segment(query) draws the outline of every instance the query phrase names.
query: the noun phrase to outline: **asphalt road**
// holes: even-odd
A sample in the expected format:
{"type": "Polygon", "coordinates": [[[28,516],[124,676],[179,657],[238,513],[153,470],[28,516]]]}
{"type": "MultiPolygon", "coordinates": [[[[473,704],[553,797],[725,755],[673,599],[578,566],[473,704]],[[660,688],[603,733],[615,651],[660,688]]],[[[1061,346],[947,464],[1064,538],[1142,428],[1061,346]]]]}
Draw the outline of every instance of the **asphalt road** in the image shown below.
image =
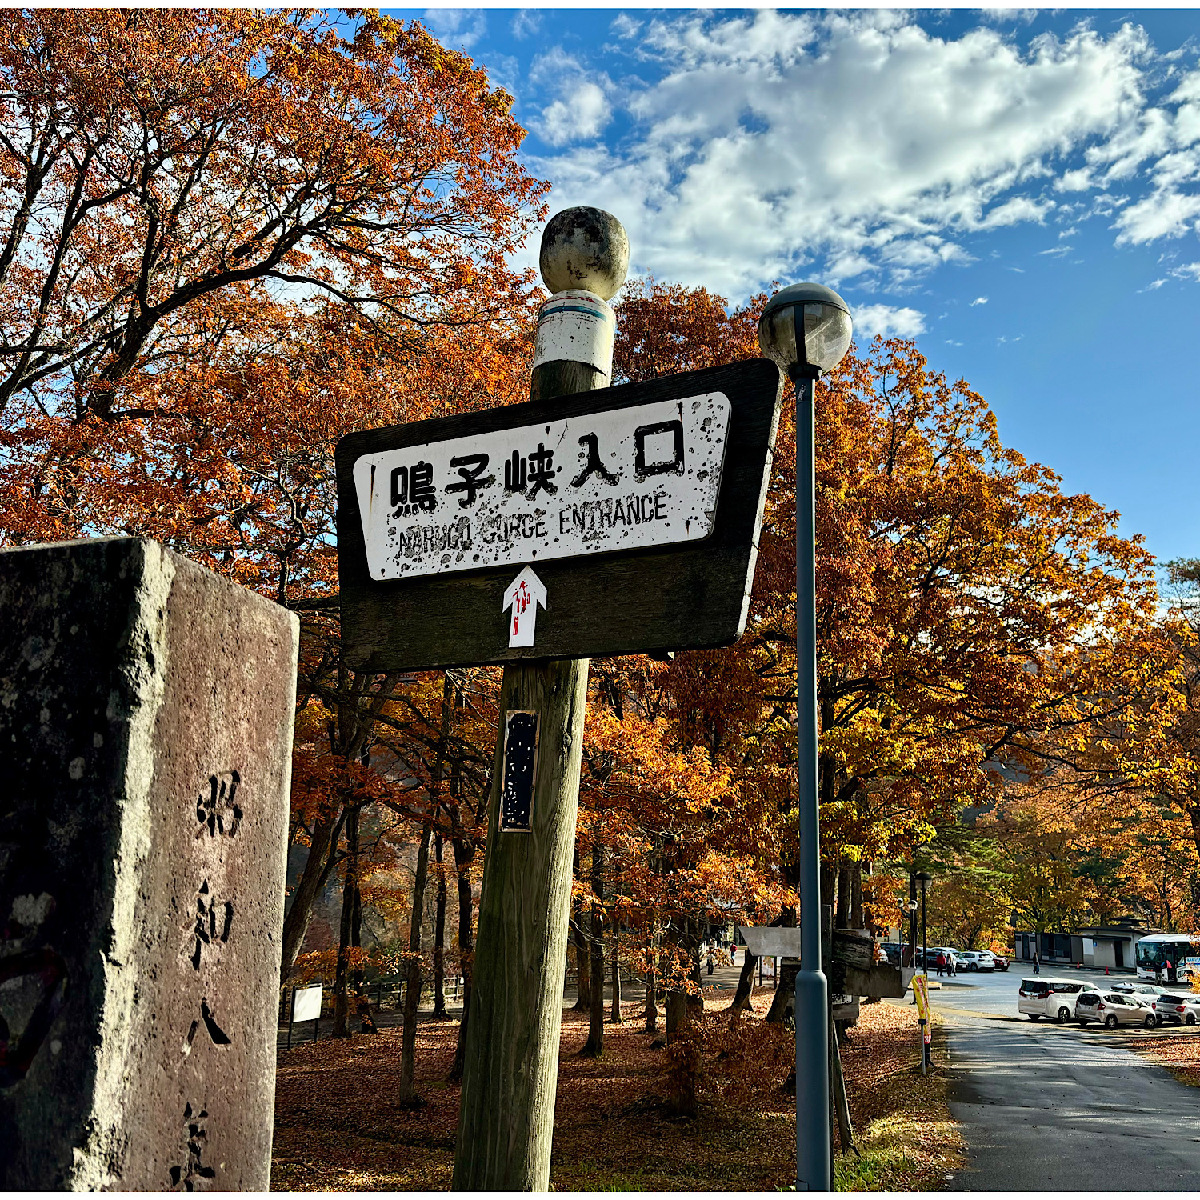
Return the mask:
{"type": "MultiPolygon", "coordinates": [[[[946,1185],[952,1191],[1123,1191],[1200,1190],[1200,1090],[1175,1081],[1166,1070],[1113,1043],[1143,1038],[1200,1036],[1200,1030],[1144,1030],[1128,1028],[1112,1033],[1090,1024],[1086,1029],[1030,1020],[1017,1014],[1017,991],[1024,972],[1015,964],[1007,973],[949,978],[930,996],[946,1030],[952,1072],[951,1113],[961,1123],[969,1148],[969,1165],[946,1185]]],[[[1056,968],[1042,974],[1079,979],[1104,979],[1101,973],[1056,968]]]]}

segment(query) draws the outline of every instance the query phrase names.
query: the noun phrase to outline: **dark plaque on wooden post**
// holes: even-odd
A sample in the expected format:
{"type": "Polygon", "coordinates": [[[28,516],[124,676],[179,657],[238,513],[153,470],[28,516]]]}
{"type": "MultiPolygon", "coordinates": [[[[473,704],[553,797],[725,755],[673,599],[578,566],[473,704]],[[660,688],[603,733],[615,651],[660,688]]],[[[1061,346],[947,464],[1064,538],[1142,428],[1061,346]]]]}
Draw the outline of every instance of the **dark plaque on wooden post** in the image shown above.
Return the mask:
{"type": "Polygon", "coordinates": [[[510,710],[506,715],[503,774],[499,827],[501,831],[515,831],[528,832],[532,829],[531,818],[535,782],[538,739],[538,715],[536,711],[510,710]]]}
{"type": "Polygon", "coordinates": [[[343,642],[347,661],[358,670],[391,671],[714,647],[733,643],[744,630],[780,402],[781,375],[773,363],[758,359],[657,380],[347,435],[337,444],[339,564],[343,642]]]}

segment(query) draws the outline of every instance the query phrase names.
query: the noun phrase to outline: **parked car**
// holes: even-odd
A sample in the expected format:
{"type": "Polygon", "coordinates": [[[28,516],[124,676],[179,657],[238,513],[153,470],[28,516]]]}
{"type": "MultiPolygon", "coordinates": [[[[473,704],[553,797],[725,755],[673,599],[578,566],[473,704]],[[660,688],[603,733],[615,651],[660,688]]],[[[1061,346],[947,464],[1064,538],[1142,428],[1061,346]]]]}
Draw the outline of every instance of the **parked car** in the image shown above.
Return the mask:
{"type": "Polygon", "coordinates": [[[1119,994],[1131,994],[1139,996],[1146,1005],[1152,1007],[1154,999],[1165,991],[1164,987],[1142,981],[1134,981],[1111,984],[1111,990],[1119,994]]]}
{"type": "Polygon", "coordinates": [[[1168,1021],[1176,1024],[1192,1026],[1196,1024],[1200,1009],[1200,996],[1190,992],[1164,991],[1153,1000],[1154,1011],[1158,1025],[1168,1021]]]}
{"type": "Polygon", "coordinates": [[[1001,954],[992,951],[993,956],[995,963],[995,969],[1001,971],[1007,971],[1011,961],[1011,955],[1001,954]]]}
{"type": "Polygon", "coordinates": [[[938,954],[942,953],[953,958],[956,972],[968,970],[968,961],[963,952],[953,947],[938,947],[930,946],[928,950],[929,958],[929,966],[932,968],[936,967],[938,954]]]}
{"type": "Polygon", "coordinates": [[[991,952],[985,951],[963,951],[961,955],[966,964],[965,969],[969,972],[990,972],[996,969],[995,959],[991,952]]]}
{"type": "Polygon", "coordinates": [[[1029,1016],[1032,1021],[1040,1020],[1044,1016],[1054,1018],[1062,1025],[1074,1016],[1076,1001],[1087,985],[1071,980],[1036,976],[1022,979],[1018,994],[1018,1011],[1029,1016]]]}
{"type": "Polygon", "coordinates": [[[1082,1028],[1094,1019],[1110,1030],[1124,1024],[1130,1025],[1139,1024],[1152,1029],[1158,1022],[1153,1007],[1153,998],[1144,998],[1138,994],[1109,991],[1102,992],[1086,989],[1077,996],[1074,1015],[1082,1028]]]}
{"type": "Polygon", "coordinates": [[[887,958],[888,963],[894,966],[899,966],[901,959],[901,944],[897,942],[883,942],[879,943],[887,958]]]}

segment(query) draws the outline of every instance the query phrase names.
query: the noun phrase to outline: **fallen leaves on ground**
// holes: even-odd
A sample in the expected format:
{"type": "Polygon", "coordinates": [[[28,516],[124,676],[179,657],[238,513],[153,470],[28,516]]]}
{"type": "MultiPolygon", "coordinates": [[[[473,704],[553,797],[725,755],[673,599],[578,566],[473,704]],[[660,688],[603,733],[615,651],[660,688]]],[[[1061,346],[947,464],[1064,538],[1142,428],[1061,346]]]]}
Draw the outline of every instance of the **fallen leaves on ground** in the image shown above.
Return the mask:
{"type": "MultiPolygon", "coordinates": [[[[687,1191],[774,1190],[791,1186],[795,1178],[795,1101],[781,1086],[777,1056],[764,1055],[762,1071],[740,1052],[761,1036],[764,1046],[781,1031],[762,1024],[772,993],[756,988],[751,1029],[728,1050],[704,1053],[700,1114],[693,1118],[672,1117],[664,1100],[667,1090],[665,1050],[650,1048],[657,1035],[645,1033],[640,1002],[624,1005],[624,1024],[606,1024],[604,1055],[597,1060],[578,1057],[588,1032],[587,1014],[564,1011],[551,1178],[554,1191],[676,1190],[687,1191]]],[[[460,1088],[446,1081],[454,1056],[458,1022],[423,1019],[418,1026],[416,1079],[422,1105],[407,1109],[396,1102],[400,1071],[400,1029],[303,1045],[279,1054],[272,1189],[279,1190],[447,1191],[451,1182],[460,1088]]],[[[923,1080],[912,1071],[919,1059],[913,1018],[906,1010],[878,1003],[866,1007],[843,1057],[853,1117],[864,1153],[855,1182],[848,1175],[843,1186],[898,1190],[936,1187],[951,1168],[959,1145],[944,1102],[945,1082],[936,1074],[923,1080]]],[[[716,1026],[730,996],[707,995],[705,1008],[716,1026]]]]}
{"type": "Polygon", "coordinates": [[[1161,1031],[1156,1036],[1126,1037],[1113,1042],[1142,1055],[1151,1061],[1167,1068],[1175,1078],[1188,1085],[1200,1087],[1200,1041],[1194,1029],[1181,1027],[1175,1030],[1161,1031]]]}
{"type": "Polygon", "coordinates": [[[939,1189],[963,1161],[966,1143],[950,1115],[946,1097],[948,1078],[936,1064],[941,1055],[941,1039],[935,1018],[933,1045],[934,1068],[926,1077],[919,1074],[920,1051],[914,1010],[897,1004],[863,1004],[857,1026],[850,1033],[851,1041],[841,1047],[842,1064],[859,1155],[839,1153],[835,1167],[837,1190],[912,1191],[939,1189]]]}

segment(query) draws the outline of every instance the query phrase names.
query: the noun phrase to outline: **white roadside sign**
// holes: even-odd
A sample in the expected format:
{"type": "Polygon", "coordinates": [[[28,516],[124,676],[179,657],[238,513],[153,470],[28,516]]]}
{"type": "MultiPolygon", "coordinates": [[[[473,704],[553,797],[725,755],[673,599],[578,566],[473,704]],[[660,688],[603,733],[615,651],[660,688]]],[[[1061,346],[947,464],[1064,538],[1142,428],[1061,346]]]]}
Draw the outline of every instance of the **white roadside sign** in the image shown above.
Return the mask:
{"type": "Polygon", "coordinates": [[[306,988],[298,989],[293,992],[293,1021],[298,1023],[319,1018],[321,1012],[323,987],[320,983],[306,988]]]}
{"type": "Polygon", "coordinates": [[[702,540],[713,530],[732,406],[720,392],[659,402],[360,456],[353,467],[370,576],[376,580],[399,579],[702,540]]]}

